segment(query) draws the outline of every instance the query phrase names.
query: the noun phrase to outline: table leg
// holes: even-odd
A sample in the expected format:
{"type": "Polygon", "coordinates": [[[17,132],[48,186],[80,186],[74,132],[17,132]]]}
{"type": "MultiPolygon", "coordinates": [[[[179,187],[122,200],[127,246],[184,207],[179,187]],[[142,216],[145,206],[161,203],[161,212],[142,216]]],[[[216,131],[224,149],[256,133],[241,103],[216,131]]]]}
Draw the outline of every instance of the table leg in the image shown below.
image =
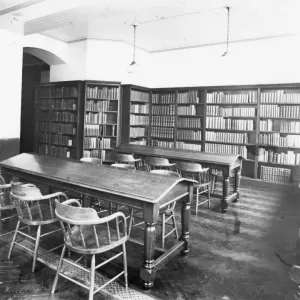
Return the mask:
{"type": "Polygon", "coordinates": [[[189,188],[189,194],[186,198],[182,200],[181,219],[182,232],[180,237],[180,241],[181,240],[185,241],[185,245],[184,248],[181,253],[184,255],[187,255],[189,251],[189,239],[190,241],[189,230],[190,217],[191,207],[191,202],[193,198],[193,184],[191,184],[189,188]]]}
{"type": "Polygon", "coordinates": [[[228,200],[229,184],[229,176],[224,176],[223,179],[223,197],[221,201],[221,211],[222,213],[226,213],[228,209],[228,200]]]}
{"type": "Polygon", "coordinates": [[[235,198],[234,202],[239,202],[239,197],[240,187],[241,175],[241,171],[242,170],[238,169],[236,170],[235,171],[235,184],[234,191],[237,195],[236,196],[236,200],[235,198]]]}
{"type": "Polygon", "coordinates": [[[156,238],[156,230],[155,225],[157,221],[158,217],[158,206],[154,205],[146,204],[144,208],[144,219],[145,223],[144,236],[144,262],[140,271],[140,276],[142,280],[144,289],[149,289],[153,287],[156,272],[154,269],[154,254],[156,238]]]}

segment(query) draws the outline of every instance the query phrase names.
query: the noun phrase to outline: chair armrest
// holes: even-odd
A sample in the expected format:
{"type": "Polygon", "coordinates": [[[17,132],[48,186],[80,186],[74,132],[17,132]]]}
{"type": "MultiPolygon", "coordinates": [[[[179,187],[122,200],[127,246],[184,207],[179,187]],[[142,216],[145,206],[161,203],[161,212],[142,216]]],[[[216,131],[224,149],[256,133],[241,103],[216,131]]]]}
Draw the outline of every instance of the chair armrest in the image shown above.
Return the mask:
{"type": "Polygon", "coordinates": [[[54,193],[42,196],[43,197],[38,197],[40,198],[35,200],[43,200],[56,197],[61,196],[65,197],[65,199],[68,199],[67,195],[65,193],[61,192],[58,192],[54,193]]]}
{"type": "Polygon", "coordinates": [[[94,223],[93,225],[102,224],[108,222],[117,218],[118,217],[119,217],[123,218],[123,222],[124,232],[127,236],[127,224],[125,214],[119,211],[117,212],[116,212],[108,216],[101,218],[99,218],[99,221],[94,223]]]}
{"type": "Polygon", "coordinates": [[[11,184],[10,183],[8,184],[0,184],[0,189],[11,188],[11,184]]]}
{"type": "MultiPolygon", "coordinates": [[[[61,203],[64,204],[69,205],[74,203],[78,205],[78,207],[82,207],[81,206],[80,202],[76,199],[67,199],[69,200],[65,200],[65,201],[61,203]]],[[[55,201],[60,202],[58,200],[55,201]]]]}

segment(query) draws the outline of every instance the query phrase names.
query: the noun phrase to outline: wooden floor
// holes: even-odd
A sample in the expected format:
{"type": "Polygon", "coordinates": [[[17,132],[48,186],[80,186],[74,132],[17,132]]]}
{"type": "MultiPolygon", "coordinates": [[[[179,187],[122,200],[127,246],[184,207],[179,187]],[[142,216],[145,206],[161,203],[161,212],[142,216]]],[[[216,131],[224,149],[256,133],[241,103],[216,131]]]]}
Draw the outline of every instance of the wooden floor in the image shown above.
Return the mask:
{"type": "MultiPolygon", "coordinates": [[[[191,250],[188,257],[178,257],[171,261],[159,272],[153,290],[144,294],[161,299],[172,300],[194,299],[199,300],[257,300],[293,300],[296,287],[289,277],[290,266],[295,263],[296,241],[300,224],[300,197],[284,192],[242,188],[240,203],[231,205],[227,214],[219,214],[219,200],[213,199],[212,209],[208,210],[206,206],[200,207],[197,217],[193,204],[192,209],[190,233],[191,237],[191,250]]],[[[72,283],[61,279],[57,295],[50,297],[50,291],[54,276],[54,272],[40,263],[35,274],[30,274],[31,258],[20,251],[15,251],[11,262],[6,262],[8,247],[6,243],[0,242],[0,300],[15,299],[86,299],[87,293],[72,283]]],[[[141,249],[136,246],[128,246],[130,285],[139,289],[139,282],[138,269],[142,260],[141,249]]],[[[99,294],[95,299],[110,299],[99,294]]],[[[180,213],[178,205],[176,211],[178,223],[180,213]]]]}

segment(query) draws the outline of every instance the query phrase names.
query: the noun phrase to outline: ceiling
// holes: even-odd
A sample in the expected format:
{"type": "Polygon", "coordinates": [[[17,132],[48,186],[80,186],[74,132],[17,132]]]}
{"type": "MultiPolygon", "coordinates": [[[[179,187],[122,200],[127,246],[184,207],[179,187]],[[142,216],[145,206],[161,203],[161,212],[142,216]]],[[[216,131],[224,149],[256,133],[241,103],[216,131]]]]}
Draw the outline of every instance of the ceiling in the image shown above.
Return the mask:
{"type": "Polygon", "coordinates": [[[133,23],[138,23],[136,42],[137,46],[150,52],[161,51],[226,42],[227,11],[225,7],[230,5],[230,41],[239,40],[263,38],[281,35],[299,34],[300,20],[299,16],[300,6],[300,0],[153,0],[149,1],[135,0],[33,0],[26,1],[13,0],[0,0],[0,15],[6,13],[14,15],[25,23],[25,34],[42,33],[67,42],[88,38],[93,38],[115,40],[121,40],[133,44],[133,23]]]}

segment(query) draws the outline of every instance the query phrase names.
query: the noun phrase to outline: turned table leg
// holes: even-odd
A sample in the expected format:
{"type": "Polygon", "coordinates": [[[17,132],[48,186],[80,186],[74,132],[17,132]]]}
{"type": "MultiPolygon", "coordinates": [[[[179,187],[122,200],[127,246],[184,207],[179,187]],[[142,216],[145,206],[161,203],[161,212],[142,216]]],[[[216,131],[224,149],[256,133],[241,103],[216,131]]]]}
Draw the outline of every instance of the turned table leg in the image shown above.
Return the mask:
{"type": "Polygon", "coordinates": [[[229,184],[229,177],[228,175],[223,177],[223,197],[221,201],[221,211],[222,213],[226,213],[228,209],[228,200],[229,184]]]}
{"type": "Polygon", "coordinates": [[[235,172],[235,184],[234,191],[236,194],[236,200],[235,198],[234,202],[239,202],[239,197],[240,187],[241,175],[241,171],[240,169],[236,169],[235,172]]]}
{"type": "Polygon", "coordinates": [[[144,262],[140,271],[140,276],[142,280],[143,287],[146,289],[151,289],[153,286],[156,272],[154,269],[154,254],[156,238],[156,230],[155,225],[157,221],[158,217],[158,205],[152,205],[150,203],[145,205],[144,210],[144,219],[145,223],[144,238],[144,262]]]}
{"type": "Polygon", "coordinates": [[[181,240],[185,241],[184,249],[181,252],[182,255],[187,255],[189,251],[189,239],[190,241],[189,230],[190,217],[191,209],[191,202],[193,198],[193,184],[190,184],[189,189],[189,195],[182,200],[181,219],[182,232],[180,237],[180,241],[181,240]]]}

